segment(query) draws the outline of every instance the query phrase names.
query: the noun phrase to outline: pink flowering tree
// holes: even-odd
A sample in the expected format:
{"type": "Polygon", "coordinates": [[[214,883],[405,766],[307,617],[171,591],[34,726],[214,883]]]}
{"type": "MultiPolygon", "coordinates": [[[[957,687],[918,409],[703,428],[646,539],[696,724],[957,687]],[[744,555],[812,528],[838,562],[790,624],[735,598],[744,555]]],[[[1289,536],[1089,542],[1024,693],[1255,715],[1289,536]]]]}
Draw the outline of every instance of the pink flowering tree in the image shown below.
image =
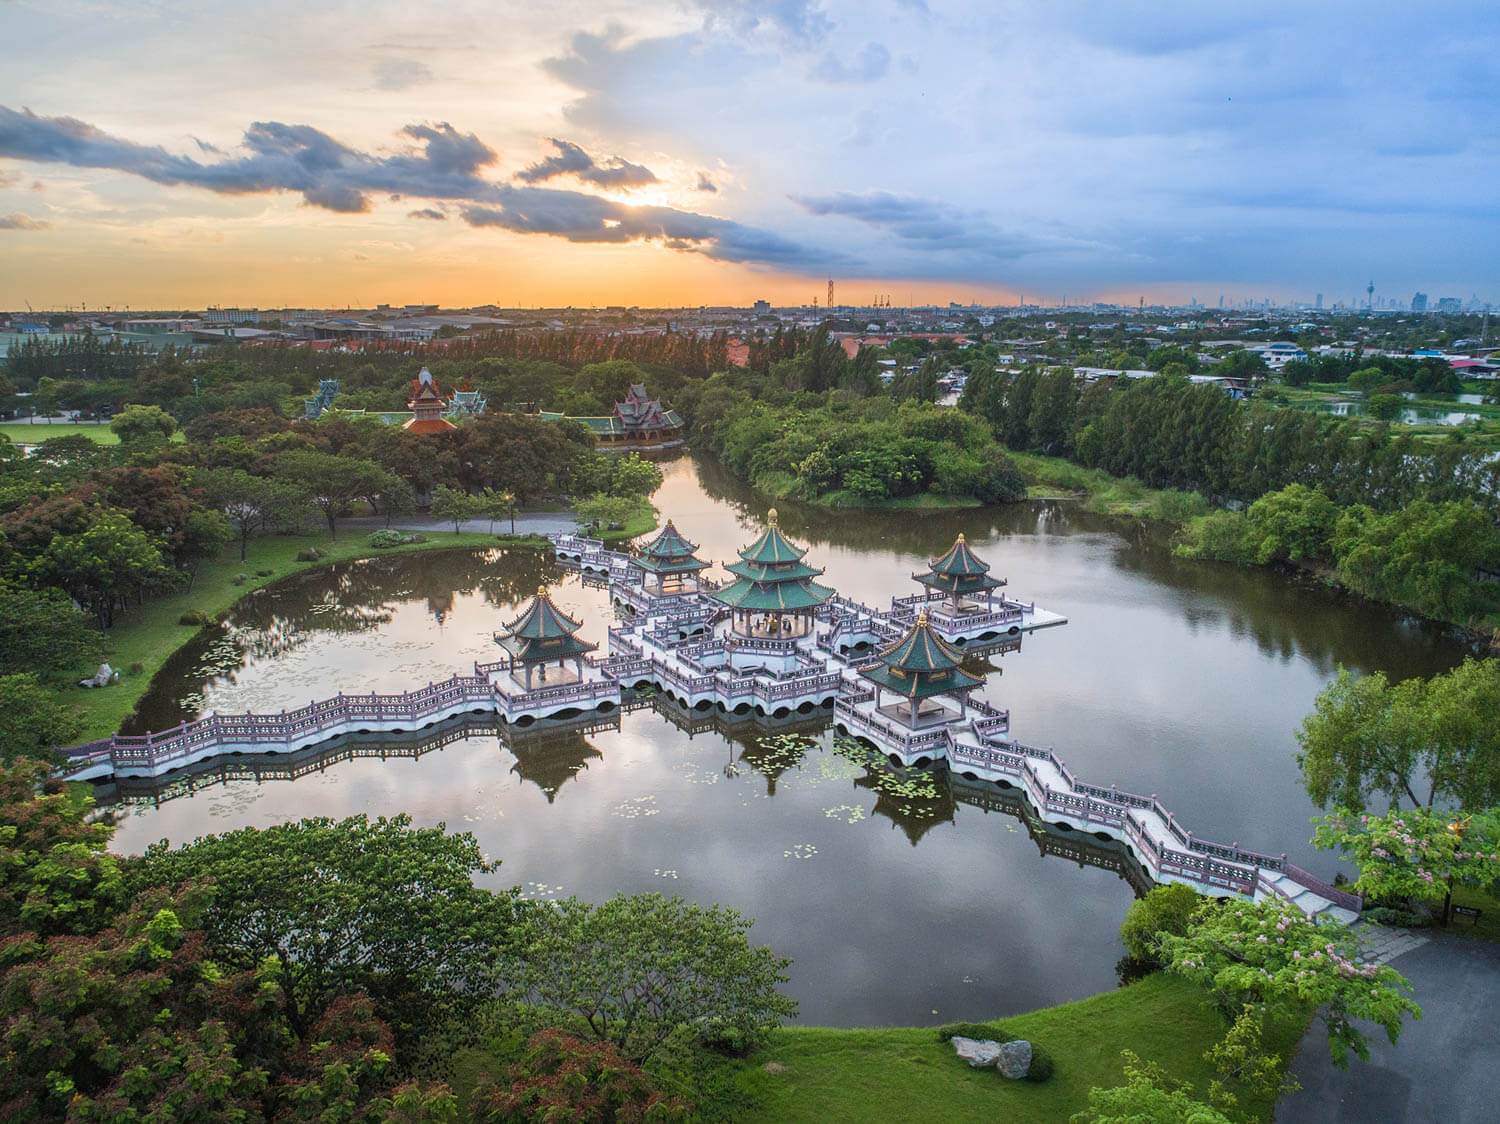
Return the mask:
{"type": "Polygon", "coordinates": [[[1420,807],[1406,810],[1394,810],[1381,817],[1342,810],[1316,821],[1314,843],[1324,849],[1338,849],[1358,866],[1360,874],[1353,887],[1370,898],[1383,901],[1410,900],[1435,904],[1441,902],[1441,920],[1447,924],[1453,884],[1487,887],[1500,880],[1500,808],[1467,816],[1420,807]]]}
{"type": "Polygon", "coordinates": [[[1317,1014],[1326,1024],[1331,1055],[1338,1066],[1346,1066],[1350,1049],[1362,1060],[1368,1060],[1368,1042],[1355,1022],[1365,1019],[1382,1027],[1393,1045],[1397,1042],[1403,1016],[1421,1017],[1421,1010],[1409,997],[1412,985],[1391,967],[1360,964],[1357,941],[1345,926],[1331,919],[1312,920],[1291,903],[1275,900],[1252,902],[1236,899],[1208,899],[1199,907],[1185,936],[1162,935],[1161,945],[1170,959],[1169,969],[1201,983],[1212,992],[1226,1015],[1233,1016],[1247,1003],[1274,1017],[1317,1014]]]}

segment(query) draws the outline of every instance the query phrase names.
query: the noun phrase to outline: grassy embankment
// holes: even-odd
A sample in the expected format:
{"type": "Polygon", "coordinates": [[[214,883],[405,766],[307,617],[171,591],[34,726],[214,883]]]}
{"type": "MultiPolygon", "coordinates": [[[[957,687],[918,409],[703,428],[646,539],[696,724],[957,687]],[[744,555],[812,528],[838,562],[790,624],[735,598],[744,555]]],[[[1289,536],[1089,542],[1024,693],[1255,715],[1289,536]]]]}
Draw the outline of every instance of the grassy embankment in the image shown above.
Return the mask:
{"type": "Polygon", "coordinates": [[[334,542],[324,533],[295,536],[263,536],[251,540],[246,562],[239,561],[237,545],[226,550],[222,559],[202,565],[191,587],[117,614],[116,623],[107,636],[106,659],[122,674],[119,683],[106,689],[82,690],[68,680],[54,687],[58,702],[80,707],[86,721],[80,741],[106,737],[120,728],[169,656],[198,633],[199,627],[179,623],[179,617],[189,609],[198,609],[215,618],[228,611],[244,595],[290,574],[363,557],[423,550],[541,544],[539,539],[475,533],[427,532],[426,542],[379,550],[370,547],[367,535],[350,529],[334,542]],[[297,553],[315,547],[321,556],[317,562],[297,562],[297,553]]]}
{"type": "Polygon", "coordinates": [[[891,510],[953,510],[983,506],[981,502],[973,497],[944,495],[929,493],[872,502],[847,490],[827,492],[810,499],[806,495],[806,486],[800,478],[789,473],[771,472],[762,475],[749,482],[758,490],[780,500],[793,500],[836,509],[891,510]]]}
{"type": "Polygon", "coordinates": [[[1133,477],[1117,478],[1102,470],[1084,467],[1062,458],[1022,452],[1009,452],[1027,484],[1029,499],[1067,499],[1080,501],[1090,511],[1103,515],[1154,518],[1178,525],[1209,510],[1207,503],[1198,494],[1150,488],[1133,477]]]}
{"type": "MultiPolygon", "coordinates": [[[[1122,1084],[1121,1050],[1131,1049],[1144,1060],[1159,1062],[1170,1075],[1189,1082],[1203,1098],[1214,1072],[1201,1055],[1222,1037],[1228,1025],[1199,986],[1181,978],[1158,973],[1123,989],[1002,1020],[994,1025],[1000,1035],[1029,1039],[1052,1055],[1056,1067],[1053,1079],[1041,1084],[1009,1081],[992,1069],[972,1069],[958,1060],[951,1045],[938,1040],[934,1028],[890,1028],[859,1030],[785,1028],[770,1047],[747,1059],[736,1084],[757,1102],[758,1111],[742,1120],[834,1123],[844,1121],[903,1120],[1058,1122],[1087,1107],[1088,1089],[1122,1084]],[[783,1072],[767,1072],[766,1063],[785,1067],[783,1072]]],[[[1269,1035],[1265,1047],[1288,1061],[1303,1030],[1302,1023],[1287,1023],[1269,1035]]],[[[1269,1118],[1271,1103],[1245,1104],[1261,1119],[1269,1118]]]]}
{"type": "MultiPolygon", "coordinates": [[[[81,435],[89,438],[102,445],[119,445],[119,437],[105,424],[82,424],[66,423],[50,424],[43,421],[34,423],[28,422],[10,422],[0,423],[0,433],[16,444],[34,445],[51,438],[81,435]]],[[[179,431],[173,438],[178,441],[185,440],[179,431]]]]}
{"type": "MultiPolygon", "coordinates": [[[[927,1120],[950,1122],[997,1120],[1054,1124],[1087,1107],[1088,1089],[1123,1083],[1121,1051],[1127,1048],[1190,1084],[1203,1097],[1214,1074],[1202,1055],[1222,1037],[1228,1025],[1199,986],[1182,978],[1158,973],[1122,989],[988,1024],[987,1035],[998,1039],[1025,1038],[1045,1050],[1056,1064],[1053,1078],[1042,1084],[1008,1080],[993,1069],[974,1069],[958,1059],[952,1045],[939,1040],[935,1026],[856,1029],[786,1027],[775,1032],[769,1045],[741,1061],[708,1055],[697,1064],[699,1115],[701,1119],[773,1124],[927,1120]]],[[[462,1106],[483,1073],[505,1073],[501,1058],[473,1049],[454,1056],[452,1082],[462,1106]]],[[[1268,1033],[1264,1048],[1288,1061],[1304,1028],[1302,1022],[1287,1022],[1268,1033]]],[[[1261,1119],[1269,1118],[1271,1104],[1251,1101],[1244,1107],[1261,1119]]],[[[669,1078],[663,1088],[675,1090],[669,1078]]]]}

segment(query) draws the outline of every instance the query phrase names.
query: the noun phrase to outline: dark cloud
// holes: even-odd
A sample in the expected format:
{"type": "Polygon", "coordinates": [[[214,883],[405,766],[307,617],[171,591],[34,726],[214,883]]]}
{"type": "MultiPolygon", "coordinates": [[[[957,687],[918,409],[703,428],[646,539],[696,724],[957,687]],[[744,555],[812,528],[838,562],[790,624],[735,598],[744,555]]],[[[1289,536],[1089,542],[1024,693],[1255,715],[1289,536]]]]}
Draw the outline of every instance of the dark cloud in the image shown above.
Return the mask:
{"type": "Polygon", "coordinates": [[[829,83],[857,83],[877,81],[889,71],[891,56],[886,46],[876,42],[869,42],[858,54],[851,64],[846,64],[830,52],[826,53],[810,73],[810,78],[829,83]]]}
{"type": "Polygon", "coordinates": [[[858,194],[843,192],[821,197],[793,196],[792,200],[813,215],[849,218],[894,235],[908,246],[926,253],[950,253],[956,256],[981,256],[986,259],[1014,259],[1043,249],[1059,251],[1084,245],[1064,239],[1004,230],[984,216],[962,210],[943,203],[881,191],[858,194]]]}
{"type": "MultiPolygon", "coordinates": [[[[476,227],[492,226],[521,233],[550,235],[581,243],[624,243],[655,240],[672,249],[699,253],[712,259],[803,268],[829,263],[830,255],[803,244],[729,220],[660,206],[635,206],[579,192],[543,188],[502,186],[500,206],[469,206],[462,211],[463,220],[476,227]]],[[[835,261],[845,261],[842,255],[832,255],[835,261]]]]}
{"type": "Polygon", "coordinates": [[[697,191],[709,193],[717,193],[719,189],[706,172],[699,172],[696,187],[697,191]]]}
{"type": "Polygon", "coordinates": [[[556,138],[549,138],[550,142],[557,150],[557,154],[530,166],[517,173],[517,178],[527,183],[537,183],[563,175],[572,175],[585,182],[607,188],[632,188],[658,182],[658,178],[646,167],[626,161],[619,157],[612,157],[601,163],[576,144],[556,138]]]}
{"type": "MultiPolygon", "coordinates": [[[[493,226],[521,233],[553,235],[577,242],[621,243],[650,241],[717,260],[805,268],[847,263],[850,259],[729,220],[666,207],[634,206],[577,191],[496,183],[479,177],[478,170],[496,161],[496,153],[474,135],[461,133],[447,123],[408,125],[402,133],[421,144],[421,150],[387,157],[360,152],[309,126],[259,121],[247,130],[242,144],[249,154],[206,163],[115,137],[74,118],[41,116],[0,106],[0,156],[128,172],[165,185],[188,185],[223,194],[298,192],[311,205],[343,213],[367,211],[371,195],[396,195],[459,203],[463,219],[474,227],[493,226]]],[[[603,168],[591,161],[598,183],[620,184],[650,171],[620,160],[603,168]]],[[[411,212],[412,217],[442,217],[434,208],[411,212]]],[[[576,147],[554,140],[562,160],[576,147]]]]}
{"type": "Polygon", "coordinates": [[[409,212],[407,217],[411,219],[421,219],[439,221],[445,221],[447,216],[444,212],[435,208],[424,208],[409,212]]]}
{"type": "Polygon", "coordinates": [[[6,215],[0,215],[0,230],[37,231],[49,229],[52,224],[44,220],[39,220],[20,212],[14,212],[6,215]]]}
{"type": "Polygon", "coordinates": [[[434,80],[433,71],[425,64],[417,59],[383,59],[373,66],[373,77],[375,88],[387,91],[402,91],[415,86],[427,84],[434,80]]]}
{"type": "Polygon", "coordinates": [[[835,26],[816,0],[697,0],[697,6],[706,13],[708,26],[723,26],[740,35],[749,35],[762,30],[770,30],[790,45],[812,46],[822,42],[835,26]]]}
{"type": "Polygon", "coordinates": [[[404,134],[422,143],[422,151],[383,157],[355,151],[311,126],[256,121],[245,133],[242,144],[249,154],[207,163],[113,136],[75,118],[41,116],[0,106],[0,156],[128,172],[164,185],[189,185],[222,194],[253,194],[280,191],[300,192],[308,204],[343,213],[357,213],[369,209],[368,193],[405,193],[431,198],[478,200],[494,192],[493,184],[477,176],[478,169],[496,160],[496,153],[472,134],[462,134],[446,123],[406,126],[404,134]]]}

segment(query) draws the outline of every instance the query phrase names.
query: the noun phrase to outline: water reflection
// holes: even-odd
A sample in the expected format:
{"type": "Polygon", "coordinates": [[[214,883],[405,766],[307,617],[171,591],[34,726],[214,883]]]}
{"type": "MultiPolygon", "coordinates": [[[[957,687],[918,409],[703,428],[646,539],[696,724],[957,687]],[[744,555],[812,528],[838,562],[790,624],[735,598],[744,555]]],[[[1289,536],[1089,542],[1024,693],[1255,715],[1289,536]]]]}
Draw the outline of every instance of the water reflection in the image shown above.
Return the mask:
{"type": "MultiPolygon", "coordinates": [[[[493,885],[526,884],[598,900],[617,892],[659,890],[732,906],[757,919],[752,937],[795,959],[791,988],[807,1021],[848,1025],[993,1017],[1113,987],[1118,926],[1136,885],[1127,854],[1096,841],[1041,828],[1013,795],[938,781],[933,791],[888,785],[837,749],[822,711],[769,728],[661,700],[593,724],[519,737],[490,723],[435,727],[420,738],[366,735],[281,760],[237,758],[157,791],[123,788],[116,847],[130,853],[152,842],[309,815],[396,814],[469,831],[504,865],[493,885]]],[[[1309,847],[1311,806],[1297,780],[1295,729],[1338,663],[1403,678],[1453,666],[1465,652],[1442,631],[1339,595],[1311,580],[1174,559],[1162,534],[1148,525],[1118,525],[1062,503],[935,513],[848,513],[777,502],[783,526],[840,591],[873,604],[916,589],[909,578],[964,531],[972,548],[1010,582],[1007,592],[1067,614],[1069,625],[1032,635],[982,689],[985,701],[1010,710],[1016,737],[1056,748],[1081,779],[1160,797],[1197,835],[1289,855],[1306,868],[1331,874],[1328,857],[1309,847]]],[[[605,594],[532,553],[461,550],[396,556],[307,573],[249,599],[232,614],[229,632],[207,633],[174,659],[145,701],[137,728],[163,729],[204,710],[272,710],[337,693],[409,689],[494,657],[491,634],[544,579],[589,642],[603,643],[614,614],[605,594]]],[[[666,482],[654,502],[715,561],[752,539],[770,503],[709,462],[685,457],[661,463],[666,482]]]]}

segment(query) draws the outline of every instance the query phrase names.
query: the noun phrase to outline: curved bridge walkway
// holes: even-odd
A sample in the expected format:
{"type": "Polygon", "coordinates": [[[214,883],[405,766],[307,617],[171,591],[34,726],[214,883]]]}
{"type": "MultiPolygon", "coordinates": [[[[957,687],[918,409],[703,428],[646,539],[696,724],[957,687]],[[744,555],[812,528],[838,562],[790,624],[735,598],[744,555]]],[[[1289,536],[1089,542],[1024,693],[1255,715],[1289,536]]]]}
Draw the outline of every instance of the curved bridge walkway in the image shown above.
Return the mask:
{"type": "MultiPolygon", "coordinates": [[[[460,675],[402,694],[341,695],[277,714],[210,715],[162,732],[138,736],[118,735],[68,750],[68,777],[161,777],[193,764],[228,755],[292,753],[341,735],[425,729],[460,715],[485,715],[522,728],[539,720],[616,712],[635,688],[663,691],[688,710],[781,718],[831,709],[837,730],[874,748],[896,767],[927,767],[940,762],[965,781],[1024,797],[1052,828],[1122,843],[1155,883],[1183,882],[1206,894],[1289,900],[1307,914],[1353,921],[1361,901],[1275,855],[1203,840],[1184,828],[1157,799],[1079,780],[1054,752],[1009,738],[1009,714],[978,699],[937,723],[902,724],[878,707],[874,690],[856,671],[872,649],[904,634],[926,597],[896,599],[886,612],[837,596],[824,607],[812,635],[791,640],[714,635],[723,608],[702,594],[657,595],[645,589],[624,555],[572,534],[551,535],[560,562],[608,583],[612,599],[635,614],[609,631],[610,654],[590,657],[582,680],[526,690],[513,674],[507,659],[475,664],[474,675],[460,675]]],[[[1007,598],[991,612],[943,621],[987,651],[1015,648],[1022,632],[1063,623],[1065,617],[1007,598]]]]}

